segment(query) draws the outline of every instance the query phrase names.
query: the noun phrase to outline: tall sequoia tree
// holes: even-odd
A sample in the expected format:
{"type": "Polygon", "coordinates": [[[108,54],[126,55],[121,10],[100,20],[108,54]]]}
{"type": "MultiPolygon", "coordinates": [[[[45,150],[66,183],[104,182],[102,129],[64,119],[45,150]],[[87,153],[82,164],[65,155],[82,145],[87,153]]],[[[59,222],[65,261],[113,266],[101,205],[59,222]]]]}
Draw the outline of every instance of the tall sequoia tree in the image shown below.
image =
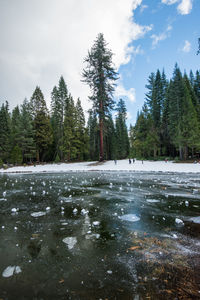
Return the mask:
{"type": "Polygon", "coordinates": [[[109,114],[112,109],[114,104],[113,97],[114,88],[115,84],[114,83],[117,79],[117,73],[113,67],[112,58],[112,52],[107,48],[107,44],[102,33],[99,33],[97,38],[87,56],[84,61],[86,63],[86,67],[83,71],[83,82],[88,84],[92,92],[92,96],[88,97],[92,100],[94,109],[97,113],[99,121],[100,143],[100,160],[101,162],[104,158],[103,134],[104,130],[104,122],[106,118],[109,114]]]}

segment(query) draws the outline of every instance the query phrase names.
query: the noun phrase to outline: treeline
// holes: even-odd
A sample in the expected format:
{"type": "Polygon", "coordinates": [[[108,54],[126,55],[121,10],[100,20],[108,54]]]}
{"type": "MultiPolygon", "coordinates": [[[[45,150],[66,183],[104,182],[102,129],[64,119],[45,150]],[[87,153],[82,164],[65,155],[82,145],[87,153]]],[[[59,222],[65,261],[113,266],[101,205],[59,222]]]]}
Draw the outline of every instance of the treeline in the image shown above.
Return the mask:
{"type": "MultiPolygon", "coordinates": [[[[69,92],[63,77],[61,76],[58,85],[54,87],[51,96],[51,107],[49,112],[41,89],[37,86],[29,102],[26,98],[21,106],[16,106],[10,113],[8,102],[3,103],[0,109],[0,164],[7,163],[17,164],[50,161],[58,162],[63,161],[99,160],[99,125],[97,112],[93,109],[89,111],[89,117],[86,125],[85,116],[79,99],[75,102],[72,96],[69,92]]],[[[128,133],[126,123],[126,108],[124,100],[120,99],[116,107],[116,116],[114,120],[111,114],[106,117],[104,124],[104,159],[118,159],[127,157],[129,153],[129,144],[128,133]]]]}
{"type": "Polygon", "coordinates": [[[130,126],[130,134],[131,152],[133,156],[144,158],[163,156],[175,158],[178,157],[182,160],[199,155],[200,147],[200,73],[198,70],[194,76],[192,70],[188,76],[186,73],[182,74],[177,64],[176,63],[172,78],[168,81],[165,74],[166,73],[159,70],[155,73],[151,73],[148,79],[148,84],[146,85],[147,91],[144,104],[141,111],[137,114],[137,120],[135,126],[130,126]]]}

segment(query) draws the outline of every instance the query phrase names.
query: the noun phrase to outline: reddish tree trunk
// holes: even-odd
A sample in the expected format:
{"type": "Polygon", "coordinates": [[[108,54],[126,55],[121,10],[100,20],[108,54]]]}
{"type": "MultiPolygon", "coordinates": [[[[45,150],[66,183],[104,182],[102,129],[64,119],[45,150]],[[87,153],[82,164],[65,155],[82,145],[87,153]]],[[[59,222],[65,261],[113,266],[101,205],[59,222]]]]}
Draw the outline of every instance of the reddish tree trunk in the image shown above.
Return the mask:
{"type": "Polygon", "coordinates": [[[102,115],[103,109],[103,104],[101,99],[100,102],[100,118],[99,122],[100,130],[100,161],[103,161],[104,157],[103,144],[103,119],[102,115]]]}
{"type": "Polygon", "coordinates": [[[103,120],[100,116],[100,161],[103,161],[103,120]]]}

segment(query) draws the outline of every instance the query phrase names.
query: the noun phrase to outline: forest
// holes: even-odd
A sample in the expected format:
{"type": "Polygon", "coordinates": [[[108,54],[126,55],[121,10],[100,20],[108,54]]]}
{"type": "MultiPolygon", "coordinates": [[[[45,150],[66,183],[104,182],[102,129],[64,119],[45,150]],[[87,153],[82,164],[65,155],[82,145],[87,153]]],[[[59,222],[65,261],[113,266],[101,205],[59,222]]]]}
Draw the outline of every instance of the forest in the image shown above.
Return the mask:
{"type": "Polygon", "coordinates": [[[144,105],[137,115],[136,124],[127,129],[127,112],[125,100],[119,99],[117,104],[114,98],[115,82],[118,78],[118,74],[115,70],[112,63],[112,52],[108,49],[104,36],[100,33],[84,61],[85,65],[82,76],[83,80],[90,88],[92,93],[89,99],[93,104],[88,113],[87,123],[80,99],[74,100],[62,75],[57,86],[53,87],[51,94],[51,103],[49,111],[41,88],[37,85],[29,101],[25,99],[21,105],[16,107],[10,112],[9,105],[7,101],[0,106],[0,166],[6,163],[13,164],[30,164],[38,162],[56,162],[98,160],[113,160],[131,157],[143,159],[160,159],[164,158],[185,160],[192,158],[199,157],[200,151],[200,72],[196,71],[195,76],[191,70],[189,76],[186,73],[182,74],[177,64],[175,65],[172,77],[169,81],[164,72],[159,70],[151,73],[147,81],[144,105]]]}
{"type": "Polygon", "coordinates": [[[175,64],[172,78],[168,81],[164,71],[157,70],[157,72],[150,74],[146,88],[147,90],[144,104],[141,111],[138,112],[137,119],[135,126],[130,126],[130,142],[132,154],[137,157],[150,158],[163,157],[176,158],[182,160],[186,160],[189,158],[199,157],[200,145],[200,72],[196,71],[195,76],[191,70],[189,76],[186,73],[182,74],[177,64],[175,64]]]}

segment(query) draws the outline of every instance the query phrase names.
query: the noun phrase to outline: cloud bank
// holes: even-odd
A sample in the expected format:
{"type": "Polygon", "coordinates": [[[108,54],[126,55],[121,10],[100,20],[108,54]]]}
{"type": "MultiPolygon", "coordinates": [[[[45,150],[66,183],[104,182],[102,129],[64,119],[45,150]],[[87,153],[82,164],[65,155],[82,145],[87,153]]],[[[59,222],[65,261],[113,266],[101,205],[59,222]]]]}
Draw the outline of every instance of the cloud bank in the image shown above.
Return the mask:
{"type": "MultiPolygon", "coordinates": [[[[7,100],[14,105],[22,103],[25,97],[30,98],[36,86],[40,86],[49,105],[50,103],[50,93],[62,74],[65,79],[69,90],[76,100],[80,96],[84,109],[90,108],[87,100],[89,93],[88,87],[81,82],[81,75],[83,68],[83,61],[97,36],[99,32],[104,33],[108,46],[114,52],[113,60],[117,70],[122,65],[128,63],[134,53],[135,49],[129,46],[131,42],[144,36],[153,27],[139,25],[134,20],[133,15],[136,8],[141,5],[142,0],[83,0],[68,0],[70,1],[62,0],[57,1],[51,0],[35,1],[20,0],[16,1],[0,1],[0,27],[3,28],[1,35],[0,56],[0,102],[7,100]]],[[[126,95],[133,101],[132,93],[126,95]]]]}

